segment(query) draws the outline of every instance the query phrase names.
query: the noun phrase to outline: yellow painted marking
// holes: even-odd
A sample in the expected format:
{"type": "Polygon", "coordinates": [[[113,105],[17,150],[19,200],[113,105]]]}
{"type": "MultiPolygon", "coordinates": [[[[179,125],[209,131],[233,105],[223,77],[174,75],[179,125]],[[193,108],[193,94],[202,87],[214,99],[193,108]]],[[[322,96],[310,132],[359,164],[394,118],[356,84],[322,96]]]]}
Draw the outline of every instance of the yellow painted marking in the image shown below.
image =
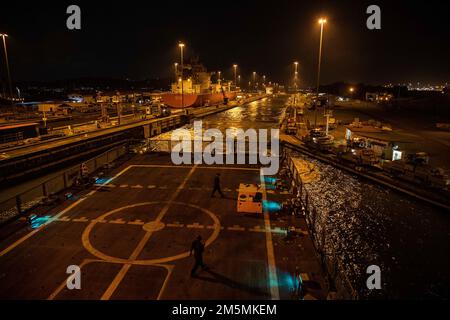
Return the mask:
{"type": "Polygon", "coordinates": [[[144,187],[141,185],[133,185],[135,186],[131,186],[131,188],[136,189],[140,189],[144,187]]]}
{"type": "Polygon", "coordinates": [[[156,186],[154,185],[148,185],[148,187],[146,188],[151,189],[156,188],[156,186]]]}
{"type": "MultiPolygon", "coordinates": [[[[70,275],[53,291],[47,299],[48,300],[54,300],[57,295],[67,286],[67,283],[70,277],[74,275],[70,275]]],[[[82,272],[82,268],[86,265],[93,262],[100,262],[100,260],[94,260],[86,259],[82,261],[83,262],[79,265],[81,274],[82,272]]]]}
{"type": "Polygon", "coordinates": [[[79,217],[81,218],[72,219],[72,221],[77,222],[87,222],[90,220],[85,217],[79,217]]]}
{"type": "Polygon", "coordinates": [[[239,226],[239,225],[235,225],[232,227],[228,227],[227,229],[231,231],[245,231],[245,228],[239,226]]]}
{"type": "Polygon", "coordinates": [[[175,223],[171,224],[173,223],[169,223],[165,225],[168,227],[176,227],[180,228],[185,226],[182,224],[175,223]]]}
{"type": "MultiPolygon", "coordinates": [[[[96,224],[93,219],[83,232],[82,237],[82,243],[86,250],[96,257],[105,261],[122,264],[129,263],[139,265],[148,265],[161,264],[185,258],[189,256],[189,251],[177,255],[161,258],[146,260],[138,260],[132,261],[107,255],[93,247],[90,241],[90,234],[96,224]]],[[[209,210],[193,204],[181,202],[175,202],[174,200],[173,204],[190,207],[204,212],[213,220],[215,227],[212,234],[205,243],[205,247],[209,246],[218,236],[223,227],[220,226],[220,222],[216,215],[209,210]]],[[[99,217],[98,220],[104,219],[107,217],[123,210],[142,206],[146,206],[164,203],[168,201],[154,201],[152,202],[148,202],[135,204],[115,209],[108,212],[99,217]]]]}
{"type": "Polygon", "coordinates": [[[250,229],[249,230],[249,231],[256,232],[265,232],[267,231],[259,226],[255,226],[254,228],[250,229]]]}
{"type": "Polygon", "coordinates": [[[167,285],[169,279],[173,271],[174,266],[170,265],[161,265],[161,266],[166,268],[168,273],[161,288],[157,297],[157,300],[160,300],[162,296],[163,292],[164,292],[167,285]]]}
{"type": "MultiPolygon", "coordinates": [[[[160,267],[164,268],[167,270],[167,274],[165,278],[164,282],[158,294],[157,299],[158,300],[160,300],[164,292],[167,285],[169,279],[173,271],[174,266],[170,265],[153,264],[150,266],[160,267]]],[[[70,275],[63,281],[47,299],[48,300],[54,300],[58,295],[66,286],[68,281],[73,275],[70,275]]],[[[83,268],[84,267],[91,263],[116,263],[114,262],[105,261],[101,260],[86,259],[79,265],[81,272],[83,268]]]]}
{"type": "MultiPolygon", "coordinates": [[[[228,170],[249,171],[260,171],[260,169],[256,168],[245,168],[239,167],[219,166],[196,166],[197,169],[202,169],[223,170],[228,170]]],[[[133,167],[150,168],[163,168],[184,169],[188,169],[194,167],[192,166],[187,166],[167,165],[132,165],[133,167]]]]}
{"type": "Polygon", "coordinates": [[[136,220],[127,222],[129,223],[127,224],[134,225],[144,225],[144,222],[138,219],[136,220]]]}
{"type": "Polygon", "coordinates": [[[91,222],[98,223],[108,223],[108,222],[107,220],[96,218],[98,219],[92,219],[91,222]]]}
{"type": "MultiPolygon", "coordinates": [[[[277,275],[276,268],[272,238],[270,220],[269,213],[264,209],[264,221],[266,232],[265,231],[266,238],[266,242],[268,265],[268,273],[269,271],[268,280],[268,285],[270,289],[272,300],[279,300],[280,298],[279,292],[277,275]]],[[[267,200],[266,188],[265,187],[264,176],[261,169],[260,176],[261,186],[263,197],[263,201],[267,200]]]]}
{"type": "Polygon", "coordinates": [[[66,216],[64,217],[57,218],[54,220],[60,221],[62,221],[67,222],[72,220],[68,217],[66,216]]]}
{"type": "MultiPolygon", "coordinates": [[[[79,199],[75,202],[47,221],[42,224],[39,228],[37,228],[21,238],[0,252],[0,257],[4,255],[9,252],[28,239],[52,222],[58,219],[65,214],[71,210],[83,201],[88,197],[91,196],[97,192],[97,189],[95,189],[88,193],[87,196],[79,199]]],[[[104,183],[105,185],[109,183],[113,180],[127,171],[131,167],[129,166],[123,170],[113,177],[104,183]]]]}
{"type": "Polygon", "coordinates": [[[204,227],[205,226],[198,224],[200,223],[192,223],[194,224],[187,225],[187,229],[188,228],[203,229],[204,227]]]}
{"type": "Polygon", "coordinates": [[[119,272],[110,284],[110,285],[100,299],[101,300],[109,300],[112,295],[117,288],[117,287],[124,277],[128,271],[131,266],[131,264],[124,264],[119,272]]]}
{"type": "Polygon", "coordinates": [[[120,188],[126,188],[129,186],[126,184],[122,184],[124,185],[120,185],[120,188]]]}
{"type": "MultiPolygon", "coordinates": [[[[113,280],[101,298],[101,300],[109,300],[125,276],[131,266],[131,263],[125,263],[119,272],[113,280]]],[[[184,187],[189,179],[192,175],[196,168],[194,165],[175,192],[171,196],[169,200],[161,210],[154,222],[160,222],[168,211],[172,203],[176,198],[184,187]]],[[[152,231],[147,231],[135,249],[130,256],[128,260],[131,261],[135,261],[138,257],[144,248],[153,233],[152,231]]]]}
{"type": "Polygon", "coordinates": [[[102,185],[104,184],[94,184],[94,187],[105,188],[105,187],[108,188],[115,188],[116,186],[112,184],[102,185]]]}
{"type": "Polygon", "coordinates": [[[114,224],[123,224],[127,223],[123,220],[119,218],[119,219],[109,221],[109,223],[114,224]]]}

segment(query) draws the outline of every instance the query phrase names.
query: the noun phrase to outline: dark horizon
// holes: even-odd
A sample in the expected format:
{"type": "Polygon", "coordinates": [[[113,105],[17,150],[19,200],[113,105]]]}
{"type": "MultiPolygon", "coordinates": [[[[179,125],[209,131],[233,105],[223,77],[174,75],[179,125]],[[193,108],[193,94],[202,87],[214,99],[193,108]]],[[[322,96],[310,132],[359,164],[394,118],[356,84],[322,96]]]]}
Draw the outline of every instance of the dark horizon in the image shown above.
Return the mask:
{"type": "MultiPolygon", "coordinates": [[[[444,1],[379,1],[375,3],[366,1],[264,2],[248,1],[244,3],[214,4],[203,2],[190,3],[181,10],[177,10],[178,3],[150,5],[146,9],[141,2],[128,3],[124,6],[99,1],[95,4],[80,2],[82,30],[70,32],[66,27],[66,7],[73,3],[28,3],[24,5],[4,4],[1,14],[0,31],[9,34],[7,42],[13,81],[49,81],[84,78],[151,79],[172,77],[173,62],[178,61],[178,41],[186,42],[186,58],[197,56],[209,71],[221,70],[225,77],[232,78],[232,64],[237,63],[245,83],[252,71],[267,75],[267,79],[285,84],[293,71],[293,61],[298,60],[300,78],[302,86],[314,86],[316,79],[317,57],[319,38],[318,16],[326,16],[328,21],[325,30],[321,84],[327,84],[341,81],[371,84],[419,82],[437,84],[449,81],[450,70],[448,59],[450,55],[449,30],[444,24],[446,11],[444,1]],[[382,30],[368,30],[365,25],[368,16],[365,12],[369,4],[380,5],[382,30]]],[[[0,77],[5,78],[5,68],[2,60],[0,77]]]]}

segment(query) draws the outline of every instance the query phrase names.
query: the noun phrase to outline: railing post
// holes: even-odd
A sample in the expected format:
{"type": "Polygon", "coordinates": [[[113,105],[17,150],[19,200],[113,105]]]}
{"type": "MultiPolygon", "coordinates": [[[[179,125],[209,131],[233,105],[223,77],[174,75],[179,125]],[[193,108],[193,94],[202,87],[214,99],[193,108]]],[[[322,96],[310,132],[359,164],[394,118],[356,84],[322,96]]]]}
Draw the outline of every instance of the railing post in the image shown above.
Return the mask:
{"type": "Polygon", "coordinates": [[[46,198],[48,196],[48,192],[47,187],[45,181],[42,185],[43,194],[46,198]]]}
{"type": "Polygon", "coordinates": [[[21,199],[19,194],[17,197],[16,195],[16,207],[19,215],[21,215],[22,214],[21,199]]]}
{"type": "Polygon", "coordinates": [[[67,189],[68,187],[68,176],[67,171],[64,171],[63,175],[64,185],[64,189],[67,189]]]}

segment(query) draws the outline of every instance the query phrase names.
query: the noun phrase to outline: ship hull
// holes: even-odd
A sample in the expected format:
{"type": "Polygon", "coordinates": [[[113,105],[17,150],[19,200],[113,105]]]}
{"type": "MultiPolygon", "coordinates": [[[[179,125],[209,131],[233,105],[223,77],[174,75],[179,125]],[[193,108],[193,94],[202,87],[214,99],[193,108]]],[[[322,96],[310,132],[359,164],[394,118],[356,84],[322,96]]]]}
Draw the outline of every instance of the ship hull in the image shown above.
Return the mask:
{"type": "MultiPolygon", "coordinates": [[[[162,94],[162,102],[172,108],[178,109],[185,108],[199,107],[207,105],[216,105],[224,102],[224,98],[222,93],[200,94],[184,94],[182,100],[182,94],[170,93],[162,94]]],[[[236,92],[225,92],[225,96],[230,100],[236,99],[237,94],[236,92]]]]}

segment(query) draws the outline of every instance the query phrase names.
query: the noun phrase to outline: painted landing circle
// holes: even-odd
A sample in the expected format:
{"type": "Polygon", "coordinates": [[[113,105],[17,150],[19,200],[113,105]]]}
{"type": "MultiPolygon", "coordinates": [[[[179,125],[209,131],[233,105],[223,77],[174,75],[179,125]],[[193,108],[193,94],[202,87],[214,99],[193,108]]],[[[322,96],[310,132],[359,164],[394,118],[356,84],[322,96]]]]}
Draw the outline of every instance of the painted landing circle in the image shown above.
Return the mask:
{"type": "MultiPolygon", "coordinates": [[[[118,258],[106,254],[93,246],[90,240],[90,236],[96,224],[105,219],[109,216],[124,210],[138,207],[165,204],[187,206],[198,210],[204,213],[213,220],[213,226],[212,233],[206,241],[204,247],[208,247],[211,243],[217,239],[221,229],[221,225],[219,220],[215,214],[209,210],[196,205],[182,202],[171,201],[155,201],[151,202],[144,202],[121,207],[107,212],[100,216],[96,219],[91,221],[89,225],[85,229],[82,234],[82,244],[87,251],[99,259],[109,262],[122,264],[145,265],[150,265],[161,264],[185,258],[189,256],[189,250],[176,255],[153,259],[139,260],[118,258]]],[[[141,227],[148,233],[152,233],[164,229],[165,225],[160,221],[155,220],[145,224],[141,227]]]]}

